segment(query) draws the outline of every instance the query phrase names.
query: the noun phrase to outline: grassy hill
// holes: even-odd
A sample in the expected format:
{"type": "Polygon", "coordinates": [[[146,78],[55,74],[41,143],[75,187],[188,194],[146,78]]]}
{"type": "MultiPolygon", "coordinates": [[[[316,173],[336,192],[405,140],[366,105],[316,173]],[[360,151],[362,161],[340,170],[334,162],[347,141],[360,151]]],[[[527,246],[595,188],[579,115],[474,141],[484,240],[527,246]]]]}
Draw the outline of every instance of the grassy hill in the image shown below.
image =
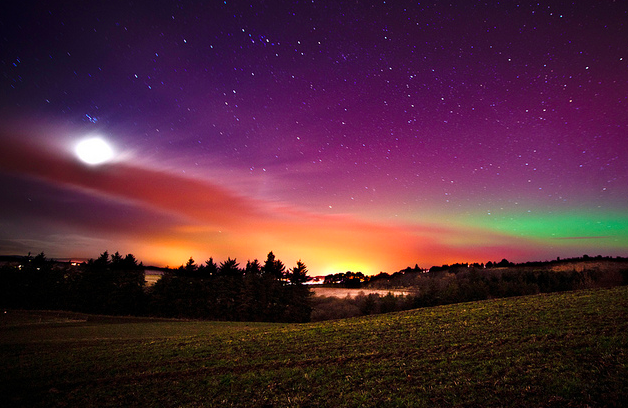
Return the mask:
{"type": "Polygon", "coordinates": [[[628,286],[466,303],[351,319],[306,324],[226,323],[90,316],[74,313],[8,311],[0,316],[0,389],[3,406],[151,406],[329,407],[538,406],[626,406],[628,402],[628,286]]]}

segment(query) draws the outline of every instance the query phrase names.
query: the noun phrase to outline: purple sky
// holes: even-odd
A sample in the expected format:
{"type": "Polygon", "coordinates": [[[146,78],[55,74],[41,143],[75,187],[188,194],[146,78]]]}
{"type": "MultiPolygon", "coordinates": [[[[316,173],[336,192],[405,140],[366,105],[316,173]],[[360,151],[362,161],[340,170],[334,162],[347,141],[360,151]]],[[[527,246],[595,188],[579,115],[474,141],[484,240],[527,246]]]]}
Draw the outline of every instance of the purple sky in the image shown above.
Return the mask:
{"type": "Polygon", "coordinates": [[[368,273],[454,262],[499,260],[528,261],[583,255],[628,255],[628,7],[627,1],[503,3],[471,1],[449,3],[308,1],[238,2],[97,2],[51,1],[0,6],[0,141],[4,147],[0,157],[0,254],[44,252],[53,257],[94,257],[104,250],[134,253],[144,263],[178,266],[188,259],[264,258],[270,249],[289,266],[301,257],[314,275],[351,270],[368,273]],[[96,135],[110,143],[116,155],[112,161],[97,167],[78,162],[73,149],[82,138],[96,135]]]}

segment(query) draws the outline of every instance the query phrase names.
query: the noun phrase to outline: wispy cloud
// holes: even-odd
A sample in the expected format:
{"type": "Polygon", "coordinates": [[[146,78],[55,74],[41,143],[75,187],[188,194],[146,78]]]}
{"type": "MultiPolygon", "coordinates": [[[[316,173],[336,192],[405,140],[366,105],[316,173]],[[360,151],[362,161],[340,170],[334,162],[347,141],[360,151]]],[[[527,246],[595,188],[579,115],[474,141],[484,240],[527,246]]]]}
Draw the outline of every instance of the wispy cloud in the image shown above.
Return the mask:
{"type": "MultiPolygon", "coordinates": [[[[148,261],[174,264],[185,261],[168,258],[188,254],[224,256],[261,256],[271,249],[290,258],[301,258],[321,273],[330,273],[342,268],[361,269],[369,273],[405,267],[416,262],[434,262],[438,259],[468,260],[486,256],[498,246],[501,251],[508,247],[508,238],[476,230],[463,231],[451,226],[387,224],[362,220],[349,215],[326,215],[314,213],[287,204],[256,199],[213,182],[140,166],[121,161],[94,167],[86,166],[67,153],[13,138],[6,138],[0,157],[0,171],[34,178],[80,197],[72,206],[84,210],[110,205],[100,216],[100,222],[88,223],[93,227],[92,236],[98,238],[100,233],[117,233],[121,242],[134,241],[143,253],[137,254],[148,261]],[[124,214],[123,208],[127,208],[131,216],[124,214]],[[125,225],[121,220],[134,225],[125,225]]],[[[48,218],[65,217],[65,223],[73,223],[73,216],[59,208],[48,212],[48,218]]],[[[84,215],[75,219],[77,229],[84,226],[84,215]]]]}

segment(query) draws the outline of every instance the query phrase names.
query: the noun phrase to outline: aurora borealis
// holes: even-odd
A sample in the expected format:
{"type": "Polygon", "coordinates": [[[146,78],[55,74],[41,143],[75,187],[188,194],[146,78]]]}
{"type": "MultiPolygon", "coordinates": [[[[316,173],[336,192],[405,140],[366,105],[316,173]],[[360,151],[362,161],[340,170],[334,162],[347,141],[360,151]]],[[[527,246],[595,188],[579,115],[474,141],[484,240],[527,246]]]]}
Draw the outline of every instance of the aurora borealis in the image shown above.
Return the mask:
{"type": "Polygon", "coordinates": [[[187,260],[262,259],[271,250],[289,266],[302,258],[313,276],[344,271],[392,272],[416,263],[424,267],[456,262],[521,261],[588,255],[628,256],[628,2],[610,2],[407,2],[283,1],[271,2],[98,2],[53,1],[1,6],[0,21],[0,189],[0,255],[45,251],[49,257],[93,257],[105,250],[132,253],[146,264],[178,266],[187,260]],[[109,142],[114,152],[113,161],[90,166],[78,160],[73,149],[79,141],[95,135],[109,142]]]}

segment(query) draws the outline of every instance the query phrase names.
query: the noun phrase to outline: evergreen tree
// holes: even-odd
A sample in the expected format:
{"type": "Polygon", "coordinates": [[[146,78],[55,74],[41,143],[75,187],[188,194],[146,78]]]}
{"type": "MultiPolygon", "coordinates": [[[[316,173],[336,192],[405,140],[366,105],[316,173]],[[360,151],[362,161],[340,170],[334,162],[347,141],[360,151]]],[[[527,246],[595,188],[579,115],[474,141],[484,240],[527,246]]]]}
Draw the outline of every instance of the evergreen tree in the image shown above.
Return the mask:
{"type": "Polygon", "coordinates": [[[122,264],[123,259],[119,252],[117,250],[111,257],[111,264],[113,268],[120,268],[122,264]]]}
{"type": "Polygon", "coordinates": [[[242,276],[242,271],[239,267],[239,263],[234,259],[229,258],[220,264],[218,271],[221,276],[242,276]]]}
{"type": "Polygon", "coordinates": [[[262,271],[262,267],[257,259],[255,259],[251,262],[252,261],[247,261],[247,264],[245,268],[245,275],[260,275],[262,271]]]}
{"type": "Polygon", "coordinates": [[[268,275],[276,279],[283,279],[285,272],[285,266],[280,260],[276,260],[274,255],[272,251],[267,255],[267,259],[264,264],[262,268],[262,272],[266,275],[268,275]]]}
{"type": "Polygon", "coordinates": [[[286,276],[291,284],[297,285],[306,283],[308,279],[307,273],[307,269],[304,263],[301,260],[297,261],[297,266],[290,269],[289,270],[286,276]]]}
{"type": "Polygon", "coordinates": [[[104,268],[108,266],[110,262],[109,258],[109,254],[108,251],[104,251],[96,260],[90,259],[87,264],[91,264],[93,267],[100,268],[104,268]]]}
{"type": "Polygon", "coordinates": [[[191,256],[184,267],[184,273],[186,276],[193,277],[198,269],[193,258],[191,256]]]}
{"type": "Polygon", "coordinates": [[[218,267],[216,263],[215,264],[212,257],[211,257],[206,261],[206,265],[205,268],[206,272],[205,272],[207,276],[213,276],[217,274],[218,268],[218,267]]]}
{"type": "Polygon", "coordinates": [[[311,293],[305,284],[307,280],[307,269],[305,264],[300,259],[295,266],[288,271],[287,276],[290,284],[284,286],[284,298],[286,302],[285,309],[284,321],[293,322],[306,322],[310,320],[311,310],[310,299],[311,293]]]}
{"type": "Polygon", "coordinates": [[[145,281],[143,268],[138,265],[133,255],[129,254],[124,258],[117,252],[110,258],[106,250],[97,260],[90,259],[87,264],[72,271],[67,278],[67,285],[70,295],[70,305],[72,309],[91,313],[125,315],[133,314],[138,315],[144,313],[144,289],[145,281]]]}

